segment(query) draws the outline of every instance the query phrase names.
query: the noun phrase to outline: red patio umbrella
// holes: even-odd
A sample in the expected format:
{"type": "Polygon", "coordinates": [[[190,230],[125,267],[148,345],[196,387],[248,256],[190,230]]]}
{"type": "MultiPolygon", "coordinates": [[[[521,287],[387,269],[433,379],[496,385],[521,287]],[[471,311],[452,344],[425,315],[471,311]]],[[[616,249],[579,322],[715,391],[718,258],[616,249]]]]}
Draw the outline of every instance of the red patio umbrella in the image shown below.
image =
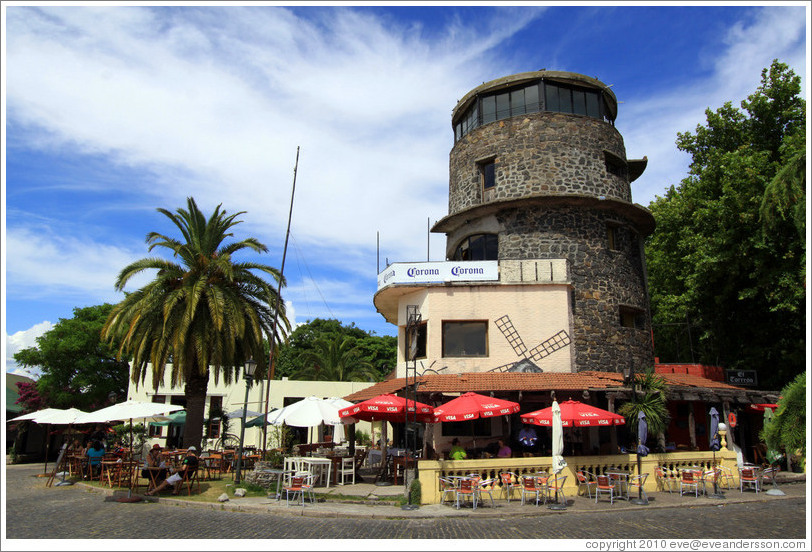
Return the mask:
{"type": "MultiPolygon", "coordinates": [[[[579,427],[622,425],[626,422],[624,416],[576,401],[568,400],[560,403],[562,427],[579,427]]],[[[525,423],[548,427],[552,427],[552,407],[543,409],[521,415],[521,421],[525,423]]]]}
{"type": "MultiPolygon", "coordinates": [[[[519,403],[503,399],[499,399],[470,392],[468,392],[434,409],[434,422],[455,421],[471,421],[478,418],[486,418],[513,414],[520,410],[519,403]]],[[[472,423],[472,436],[475,449],[476,441],[472,423]]]]}
{"type": "Polygon", "coordinates": [[[471,392],[468,392],[434,409],[434,422],[451,421],[461,421],[513,414],[520,410],[519,403],[507,400],[490,397],[471,392]]]}
{"type": "MultiPolygon", "coordinates": [[[[391,394],[384,394],[339,410],[339,417],[344,418],[350,417],[366,421],[386,421],[397,422],[404,421],[407,403],[405,398],[391,394]]],[[[411,421],[417,409],[417,422],[433,422],[433,407],[413,400],[408,400],[408,417],[411,421]]]]}

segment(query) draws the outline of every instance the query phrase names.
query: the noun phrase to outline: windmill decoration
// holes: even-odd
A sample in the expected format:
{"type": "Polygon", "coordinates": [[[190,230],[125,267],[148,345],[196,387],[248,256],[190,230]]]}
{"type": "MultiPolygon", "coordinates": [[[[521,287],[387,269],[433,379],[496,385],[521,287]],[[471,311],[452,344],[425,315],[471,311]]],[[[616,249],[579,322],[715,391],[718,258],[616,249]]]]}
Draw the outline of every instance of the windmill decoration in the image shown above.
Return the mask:
{"type": "Polygon", "coordinates": [[[517,355],[521,360],[491,369],[489,372],[514,372],[537,373],[544,372],[536,363],[556,351],[569,345],[571,341],[570,337],[565,330],[561,330],[532,349],[528,350],[522,338],[514,326],[508,315],[504,315],[494,321],[497,327],[502,333],[517,355]]]}

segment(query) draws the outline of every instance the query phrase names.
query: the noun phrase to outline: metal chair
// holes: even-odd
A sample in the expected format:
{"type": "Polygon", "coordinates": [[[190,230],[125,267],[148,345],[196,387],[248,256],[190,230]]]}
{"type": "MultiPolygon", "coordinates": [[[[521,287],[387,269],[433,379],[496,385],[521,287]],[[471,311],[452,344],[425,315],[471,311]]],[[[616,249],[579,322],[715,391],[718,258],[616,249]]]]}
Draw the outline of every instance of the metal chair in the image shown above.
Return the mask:
{"type": "Polygon", "coordinates": [[[546,495],[557,504],[559,492],[563,498],[564,496],[563,490],[567,476],[554,475],[547,479],[546,486],[546,495]]]}
{"type": "Polygon", "coordinates": [[[512,472],[502,472],[499,474],[499,478],[502,484],[502,490],[505,495],[509,504],[510,498],[510,494],[514,488],[519,488],[522,486],[518,483],[519,479],[519,476],[512,472]]]}
{"type": "Polygon", "coordinates": [[[456,508],[460,509],[460,496],[465,500],[465,497],[471,497],[473,509],[476,509],[477,499],[477,491],[478,479],[470,478],[460,479],[459,485],[455,490],[456,508]]]}
{"type": "Polygon", "coordinates": [[[648,501],[648,497],[644,487],[646,481],[649,474],[647,473],[642,473],[644,474],[631,476],[628,483],[630,494],[633,489],[638,491],[644,497],[646,501],[648,501]]]}
{"type": "Polygon", "coordinates": [[[298,492],[303,507],[305,503],[305,495],[309,493],[311,504],[314,500],[311,482],[311,476],[296,475],[291,478],[291,483],[283,488],[286,494],[286,505],[289,507],[291,496],[295,498],[298,492]]]}
{"type": "Polygon", "coordinates": [[[760,490],[761,486],[760,475],[758,472],[757,468],[744,467],[740,469],[740,492],[743,493],[743,487],[746,485],[753,487],[757,494],[760,490]]]}
{"type": "Polygon", "coordinates": [[[684,494],[683,488],[688,487],[688,488],[693,487],[695,492],[695,497],[699,497],[698,496],[700,481],[700,477],[698,473],[690,470],[685,470],[681,472],[680,487],[680,495],[684,494]]]}
{"type": "Polygon", "coordinates": [[[597,504],[600,494],[610,494],[610,503],[613,504],[614,497],[615,493],[616,484],[606,475],[598,475],[597,480],[595,496],[595,501],[597,504]]]}
{"type": "Polygon", "coordinates": [[[720,472],[718,484],[721,488],[730,489],[735,488],[735,479],[732,470],[726,466],[722,465],[719,466],[720,472]]]}
{"type": "Polygon", "coordinates": [[[597,481],[594,481],[594,475],[584,470],[576,470],[576,476],[578,483],[578,494],[580,494],[581,490],[585,489],[587,494],[590,499],[592,495],[591,492],[591,488],[597,485],[597,481]]]}
{"type": "Polygon", "coordinates": [[[546,493],[544,482],[538,476],[524,476],[522,480],[522,506],[525,502],[525,495],[531,494],[535,496],[537,506],[542,496],[546,493]]]}
{"type": "Polygon", "coordinates": [[[457,485],[455,480],[441,477],[439,480],[441,496],[441,504],[443,504],[445,500],[446,495],[449,494],[455,497],[457,485]]]}
{"type": "Polygon", "coordinates": [[[484,503],[483,494],[487,494],[491,498],[492,507],[494,507],[494,502],[492,494],[493,488],[498,479],[494,478],[493,479],[483,480],[477,481],[476,490],[476,494],[475,499],[480,502],[484,503]]]}
{"type": "Polygon", "coordinates": [[[674,484],[678,483],[678,481],[666,468],[659,466],[655,466],[655,474],[657,486],[658,489],[663,490],[667,489],[669,493],[673,493],[674,488],[674,484]]]}

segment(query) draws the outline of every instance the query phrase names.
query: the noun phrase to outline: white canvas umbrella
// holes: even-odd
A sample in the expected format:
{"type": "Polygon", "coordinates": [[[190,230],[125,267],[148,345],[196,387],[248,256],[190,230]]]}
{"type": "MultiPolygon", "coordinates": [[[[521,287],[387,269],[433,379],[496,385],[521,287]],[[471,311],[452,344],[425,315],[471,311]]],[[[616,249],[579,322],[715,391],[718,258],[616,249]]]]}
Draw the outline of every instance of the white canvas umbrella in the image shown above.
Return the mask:
{"type": "MultiPolygon", "coordinates": [[[[76,423],[76,418],[86,413],[80,410],[74,408],[66,409],[48,408],[20,416],[8,421],[31,421],[38,424],[57,425],[70,425],[76,423]]],[[[46,427],[46,447],[44,473],[47,473],[48,459],[50,440],[49,429],[46,427]]]]}
{"type": "Polygon", "coordinates": [[[278,426],[284,424],[297,427],[314,427],[323,424],[336,426],[346,423],[354,423],[356,419],[348,418],[342,419],[339,415],[339,410],[354,404],[335,397],[324,399],[314,396],[310,396],[268,415],[268,423],[278,426]]]}
{"type": "MultiPolygon", "coordinates": [[[[243,408],[240,408],[228,413],[227,416],[231,419],[242,419],[243,415],[243,408]]],[[[263,414],[249,409],[244,412],[246,417],[254,418],[263,414]]]]}
{"type": "MultiPolygon", "coordinates": [[[[563,450],[564,446],[563,439],[563,428],[561,414],[561,410],[558,402],[554,400],[552,406],[553,419],[552,424],[552,470],[554,475],[559,474],[567,464],[563,456],[563,450]]],[[[557,504],[557,495],[556,498],[556,503],[549,506],[550,509],[562,509],[566,507],[561,504],[557,504]]]]}
{"type": "MultiPolygon", "coordinates": [[[[129,420],[130,428],[130,451],[132,452],[133,437],[132,430],[134,420],[143,423],[165,421],[169,419],[165,414],[185,409],[184,407],[175,405],[129,400],[123,403],[118,403],[78,417],[75,423],[109,423],[107,422],[129,420]]],[[[128,492],[127,501],[132,500],[132,485],[128,492]]]]}

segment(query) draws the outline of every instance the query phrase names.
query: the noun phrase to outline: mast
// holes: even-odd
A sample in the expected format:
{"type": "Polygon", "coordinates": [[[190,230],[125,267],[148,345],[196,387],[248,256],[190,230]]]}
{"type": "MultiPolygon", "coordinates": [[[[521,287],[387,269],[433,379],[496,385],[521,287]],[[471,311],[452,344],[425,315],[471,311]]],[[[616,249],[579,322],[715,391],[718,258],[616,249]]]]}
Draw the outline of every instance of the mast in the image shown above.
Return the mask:
{"type": "Polygon", "coordinates": [[[294,200],[300,147],[297,147],[289,212],[286,235],[285,239],[278,283],[276,301],[272,326],[271,333],[269,337],[269,370],[267,376],[268,384],[265,391],[265,405],[263,431],[263,459],[267,449],[267,417],[269,410],[269,395],[271,382],[274,377],[275,361],[275,341],[281,297],[281,288],[283,280],[287,248],[289,239],[293,205],[294,200]]]}

